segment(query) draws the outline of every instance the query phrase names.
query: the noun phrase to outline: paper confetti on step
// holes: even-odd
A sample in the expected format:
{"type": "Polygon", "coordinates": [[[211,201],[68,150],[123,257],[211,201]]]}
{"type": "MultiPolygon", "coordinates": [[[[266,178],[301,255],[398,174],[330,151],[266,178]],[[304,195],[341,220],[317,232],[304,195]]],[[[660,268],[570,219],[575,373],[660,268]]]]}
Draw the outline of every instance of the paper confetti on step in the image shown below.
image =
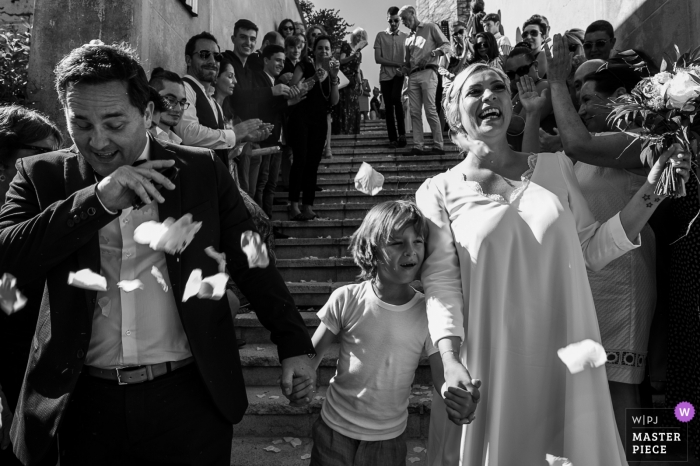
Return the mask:
{"type": "Polygon", "coordinates": [[[283,437],[283,440],[287,443],[291,442],[294,438],[292,437],[283,437]]]}
{"type": "Polygon", "coordinates": [[[207,255],[216,261],[218,265],[218,269],[219,273],[226,273],[226,254],[217,252],[213,247],[209,246],[204,250],[207,255]]]}
{"type": "Polygon", "coordinates": [[[413,450],[414,452],[419,453],[425,450],[425,448],[421,447],[414,447],[413,450]]]}
{"type": "Polygon", "coordinates": [[[158,284],[160,284],[163,289],[164,293],[168,291],[169,287],[162,274],[159,269],[155,266],[153,266],[152,265],[151,274],[156,280],[158,284]]]}
{"type": "Polygon", "coordinates": [[[414,463],[421,460],[420,459],[419,457],[409,457],[408,460],[409,461],[412,463],[414,463]]]}
{"type": "Polygon", "coordinates": [[[106,317],[109,317],[109,315],[111,311],[111,301],[107,296],[103,296],[105,297],[100,298],[97,302],[101,310],[101,314],[106,317]]]}
{"type": "Polygon", "coordinates": [[[69,272],[68,283],[69,285],[84,289],[98,291],[107,291],[107,285],[106,278],[93,272],[89,269],[83,269],[76,272],[69,272]]]}
{"type": "Polygon", "coordinates": [[[256,397],[260,398],[264,398],[266,396],[263,394],[257,394],[256,397]]]}
{"type": "Polygon", "coordinates": [[[279,448],[273,446],[269,446],[263,449],[265,450],[265,451],[277,453],[281,451],[279,448]]]}
{"type": "Polygon", "coordinates": [[[300,457],[300,459],[306,460],[304,459],[310,459],[311,457],[311,455],[309,454],[305,454],[300,457]]]}
{"type": "Polygon", "coordinates": [[[193,217],[188,212],[176,221],[172,218],[167,218],[163,223],[151,221],[145,222],[137,227],[134,232],[134,241],[140,244],[145,244],[157,251],[163,251],[169,254],[176,254],[182,252],[191,242],[196,234],[201,228],[202,222],[192,222],[193,217]]]}
{"type": "Polygon", "coordinates": [[[384,176],[372,168],[372,166],[365,162],[363,162],[355,178],[355,188],[361,192],[373,196],[377,194],[382,190],[384,181],[384,176]]]}
{"type": "Polygon", "coordinates": [[[270,396],[269,395],[269,399],[278,399],[281,397],[274,395],[270,396]]]}
{"type": "Polygon", "coordinates": [[[549,466],[573,466],[573,465],[567,458],[559,457],[550,454],[546,454],[546,460],[549,466]]]}
{"type": "Polygon", "coordinates": [[[276,445],[284,443],[284,441],[280,439],[278,439],[271,442],[275,445],[276,445]]]}
{"type": "Polygon", "coordinates": [[[229,278],[227,274],[223,273],[219,273],[210,277],[202,278],[202,273],[201,269],[194,269],[187,282],[183,295],[182,302],[185,302],[192,297],[196,296],[201,299],[206,299],[219,300],[225,293],[225,288],[229,278]]]}
{"type": "Polygon", "coordinates": [[[248,260],[249,268],[266,268],[269,264],[269,258],[266,244],[262,242],[260,235],[256,232],[250,231],[245,231],[241,236],[241,247],[248,260]]]}
{"type": "Polygon", "coordinates": [[[599,367],[605,364],[607,360],[606,353],[602,345],[590,339],[587,339],[580,342],[570,344],[564,348],[559,349],[557,353],[559,357],[564,363],[572,374],[578,373],[589,367],[599,367]]]}
{"type": "Polygon", "coordinates": [[[144,285],[140,280],[136,279],[134,280],[123,280],[117,283],[117,285],[123,292],[129,293],[139,289],[144,290],[144,285]]]}
{"type": "Polygon", "coordinates": [[[0,281],[0,308],[8,315],[12,314],[24,308],[27,302],[27,298],[18,290],[16,285],[17,283],[16,277],[8,273],[4,273],[0,281]]]}
{"type": "Polygon", "coordinates": [[[302,441],[298,438],[294,438],[290,443],[295,449],[298,446],[302,445],[302,441]]]}
{"type": "Polygon", "coordinates": [[[265,349],[261,347],[256,347],[256,350],[258,351],[262,351],[265,349]]]}

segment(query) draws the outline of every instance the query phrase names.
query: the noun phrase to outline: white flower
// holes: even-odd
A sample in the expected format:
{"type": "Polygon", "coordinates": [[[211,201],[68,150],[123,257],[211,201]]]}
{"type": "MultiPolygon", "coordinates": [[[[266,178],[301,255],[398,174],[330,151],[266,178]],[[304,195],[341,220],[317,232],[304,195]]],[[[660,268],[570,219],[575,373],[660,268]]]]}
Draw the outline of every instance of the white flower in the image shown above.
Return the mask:
{"type": "Polygon", "coordinates": [[[687,71],[679,71],[668,83],[665,96],[667,101],[667,107],[672,108],[681,109],[690,101],[700,96],[700,85],[687,71]]]}
{"type": "Polygon", "coordinates": [[[202,273],[201,269],[194,269],[187,282],[183,295],[182,302],[186,302],[191,297],[196,296],[201,299],[207,299],[218,300],[224,297],[226,285],[229,279],[228,275],[224,273],[219,273],[210,277],[202,278],[202,273]]]}
{"type": "Polygon", "coordinates": [[[162,223],[152,221],[146,222],[138,226],[134,232],[134,240],[140,244],[146,244],[156,251],[164,251],[170,254],[176,254],[182,252],[190,243],[201,227],[201,222],[192,222],[192,215],[188,213],[176,221],[172,218],[168,218],[162,223]]]}
{"type": "Polygon", "coordinates": [[[12,274],[5,273],[0,280],[0,308],[8,315],[20,310],[26,305],[27,299],[16,287],[16,279],[12,274]]]}
{"type": "Polygon", "coordinates": [[[269,264],[269,259],[266,245],[262,241],[260,236],[257,232],[249,231],[245,231],[241,237],[241,247],[243,251],[247,256],[249,268],[266,268],[269,264]]]}

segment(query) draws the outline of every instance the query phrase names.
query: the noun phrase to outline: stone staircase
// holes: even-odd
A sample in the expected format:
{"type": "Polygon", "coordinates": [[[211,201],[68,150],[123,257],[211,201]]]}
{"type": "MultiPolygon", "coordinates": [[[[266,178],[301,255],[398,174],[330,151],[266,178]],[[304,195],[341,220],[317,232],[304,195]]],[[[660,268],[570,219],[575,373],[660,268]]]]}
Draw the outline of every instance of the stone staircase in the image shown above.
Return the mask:
{"type": "MultiPolygon", "coordinates": [[[[445,142],[446,155],[424,156],[410,156],[411,137],[406,148],[389,149],[384,120],[363,123],[360,135],[334,136],[332,140],[333,158],[323,158],[320,166],[318,184],[324,191],[317,193],[314,208],[320,218],[306,222],[288,221],[287,206],[274,205],[273,224],[290,239],[276,241],[277,265],[312,336],[319,323],[315,312],[323,306],[334,289],[355,281],[359,271],[348,254],[349,236],[355,231],[368,209],[385,200],[411,198],[423,181],[457,164],[461,158],[455,145],[445,142]],[[355,191],[354,178],[362,162],[367,162],[385,176],[384,189],[374,197],[355,191]]],[[[338,350],[336,345],[324,355],[318,373],[319,390],[314,400],[304,408],[291,407],[281,392],[277,381],[281,371],[275,346],[270,342],[269,333],[260,323],[253,312],[238,314],[235,322],[238,335],[248,343],[239,351],[247,388],[249,407],[243,421],[234,427],[234,434],[231,465],[261,466],[266,465],[309,465],[306,455],[311,453],[311,428],[319,414],[330,378],[335,374],[338,350]],[[301,445],[294,446],[283,439],[301,439],[301,445]],[[265,451],[269,447],[276,447],[280,452],[265,451]]],[[[408,434],[409,444],[407,464],[425,464],[432,389],[429,365],[425,358],[417,369],[409,407],[408,434]]],[[[279,198],[286,199],[288,193],[276,193],[279,198]]]]}

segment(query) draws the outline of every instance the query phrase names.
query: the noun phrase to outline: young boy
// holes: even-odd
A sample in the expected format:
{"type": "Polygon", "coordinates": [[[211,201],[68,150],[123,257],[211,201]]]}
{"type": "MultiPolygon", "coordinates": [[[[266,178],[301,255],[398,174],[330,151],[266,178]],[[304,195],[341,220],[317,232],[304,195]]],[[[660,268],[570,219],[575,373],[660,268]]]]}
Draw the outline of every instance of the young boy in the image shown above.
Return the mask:
{"type": "MultiPolygon", "coordinates": [[[[331,380],[321,414],[311,430],[314,442],[310,464],[327,466],[365,464],[396,466],[405,464],[407,451],[405,430],[408,416],[407,410],[413,379],[423,351],[428,353],[434,386],[442,388],[444,381],[443,368],[439,353],[430,340],[423,293],[414,290],[410,285],[418,276],[423,262],[427,224],[414,203],[407,201],[389,201],[373,207],[351,239],[350,249],[355,261],[362,271],[360,276],[365,282],[345,286],[336,290],[318,314],[321,322],[312,339],[317,353],[316,366],[338,335],[341,342],[336,374],[331,380]]],[[[445,395],[446,401],[463,419],[472,418],[476,405],[471,396],[455,396],[452,388],[445,395]]]]}

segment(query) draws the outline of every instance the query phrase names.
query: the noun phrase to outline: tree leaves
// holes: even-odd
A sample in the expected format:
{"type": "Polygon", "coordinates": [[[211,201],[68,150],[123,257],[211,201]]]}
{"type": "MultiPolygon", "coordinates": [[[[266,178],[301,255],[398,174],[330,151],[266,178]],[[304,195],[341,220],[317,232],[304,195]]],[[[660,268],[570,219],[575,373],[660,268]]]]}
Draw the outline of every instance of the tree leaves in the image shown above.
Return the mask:
{"type": "Polygon", "coordinates": [[[0,27],[0,102],[7,103],[24,103],[27,98],[26,90],[28,79],[28,68],[31,34],[30,32],[20,32],[16,28],[8,27],[0,27]]]}
{"type": "MultiPolygon", "coordinates": [[[[331,9],[324,9],[316,10],[312,2],[308,0],[300,0],[299,4],[308,28],[310,25],[317,24],[323,26],[327,33],[333,40],[333,47],[337,47],[344,39],[348,29],[355,25],[346,22],[339,14],[339,10],[331,9]]],[[[311,47],[313,44],[309,44],[311,47]]]]}

